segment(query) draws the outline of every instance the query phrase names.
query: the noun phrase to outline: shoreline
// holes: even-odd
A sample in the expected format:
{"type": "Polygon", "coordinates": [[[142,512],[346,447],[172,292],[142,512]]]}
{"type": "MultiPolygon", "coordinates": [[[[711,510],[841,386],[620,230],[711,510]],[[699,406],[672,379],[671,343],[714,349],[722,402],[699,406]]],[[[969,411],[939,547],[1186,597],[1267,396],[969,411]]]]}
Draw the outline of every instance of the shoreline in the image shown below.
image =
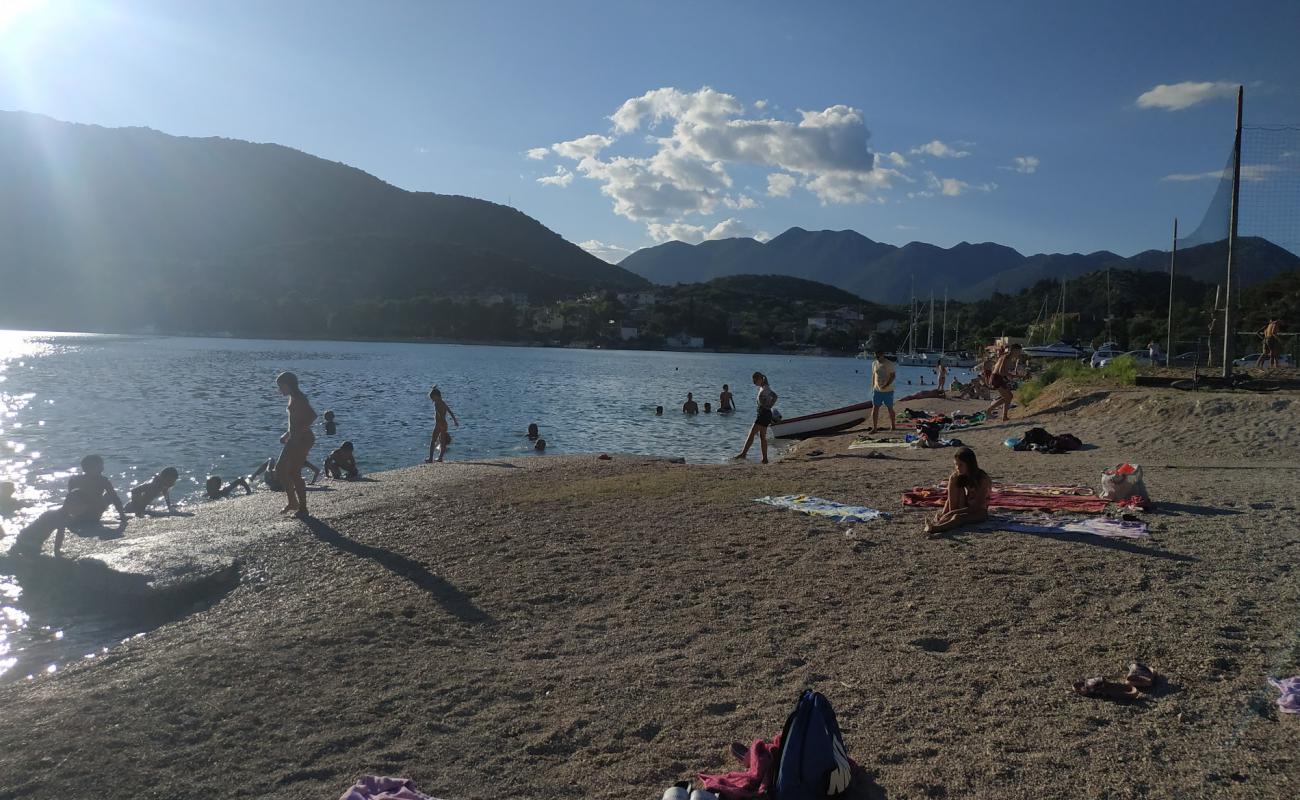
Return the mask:
{"type": "MultiPolygon", "coordinates": [[[[337,797],[359,774],[401,774],[438,798],[653,797],[674,781],[728,768],[727,745],[776,733],[804,686],[823,691],[835,705],[849,752],[891,797],[1240,796],[1288,799],[1299,776],[1300,725],[1275,713],[1264,677],[1300,673],[1300,578],[1293,484],[1300,434],[1300,396],[1054,387],[1023,416],[959,432],[996,479],[1095,484],[1102,469],[1129,458],[1144,464],[1155,503],[1148,540],[963,532],[933,541],[919,535],[920,513],[902,508],[900,491],[942,479],[952,451],[896,450],[874,459],[846,449],[857,432],[806,440],[770,466],[681,464],[643,456],[489,459],[401,469],[311,492],[312,521],[277,518],[271,492],[200,507],[192,518],[150,518],[128,533],[231,551],[243,564],[241,584],[215,604],[55,675],[0,687],[0,796],[138,798],[180,784],[189,798],[226,797],[232,784],[288,798],[337,797]],[[1070,695],[1071,682],[1097,674],[1116,677],[1131,659],[1145,661],[1166,677],[1165,687],[1140,704],[1122,706],[1070,695]],[[847,525],[760,506],[753,497],[803,492],[882,509],[891,519],[847,525]],[[1031,426],[1074,432],[1096,449],[1056,456],[1009,451],[1000,440],[1031,426]]],[[[910,404],[947,410],[944,400],[910,404]]]]}

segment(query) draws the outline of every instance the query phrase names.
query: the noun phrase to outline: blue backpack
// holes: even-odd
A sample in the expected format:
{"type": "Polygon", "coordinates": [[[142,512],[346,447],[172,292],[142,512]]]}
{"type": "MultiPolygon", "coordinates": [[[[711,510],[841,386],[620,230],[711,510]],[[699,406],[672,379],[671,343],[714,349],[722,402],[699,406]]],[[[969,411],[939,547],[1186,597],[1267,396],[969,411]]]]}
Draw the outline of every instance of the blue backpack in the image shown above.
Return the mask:
{"type": "Polygon", "coordinates": [[[776,776],[772,791],[775,800],[821,800],[841,794],[848,789],[851,779],[851,768],[832,706],[825,695],[806,689],[801,695],[794,711],[787,720],[782,732],[780,751],[776,760],[776,776]]]}

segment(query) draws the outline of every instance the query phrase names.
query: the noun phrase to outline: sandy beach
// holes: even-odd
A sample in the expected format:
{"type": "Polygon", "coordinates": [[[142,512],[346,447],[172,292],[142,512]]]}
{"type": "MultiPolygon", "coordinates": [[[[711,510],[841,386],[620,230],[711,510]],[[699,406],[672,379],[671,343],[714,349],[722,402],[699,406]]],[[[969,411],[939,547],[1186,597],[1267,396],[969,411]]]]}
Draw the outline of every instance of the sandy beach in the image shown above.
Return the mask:
{"type": "MultiPolygon", "coordinates": [[[[835,704],[848,748],[889,798],[1294,798],[1300,785],[1300,718],[1278,715],[1266,677],[1300,673],[1299,395],[1051,388],[1026,414],[959,433],[997,480],[1097,484],[1103,468],[1127,460],[1142,464],[1157,510],[1146,514],[1152,537],[1138,541],[996,532],[923,537],[920,512],[902,507],[900,492],[944,478],[952,451],[890,450],[880,459],[846,449],[856,433],[807,440],[774,465],[703,466],[635,457],[495,460],[410,468],[311,492],[315,520],[279,519],[283,497],[269,492],[199,507],[191,518],[157,518],[130,525],[128,538],[165,532],[229,533],[243,572],[239,586],[211,606],[118,647],[102,659],[0,688],[0,798],[335,798],[360,774],[403,775],[443,798],[656,798],[672,781],[730,768],[727,745],[777,733],[803,687],[821,690],[835,704]],[[1119,678],[1133,659],[1151,664],[1166,680],[1147,700],[1128,706],[1071,695],[1072,682],[1096,675],[1119,678]],[[755,504],[753,497],[802,492],[889,511],[889,520],[844,525],[755,504]],[[1076,434],[1093,449],[1062,455],[1011,452],[1000,442],[1032,425],[1076,434]]],[[[976,411],[976,402],[916,401],[913,408],[976,411]]],[[[68,553],[89,556],[99,544],[73,539],[68,553]]]]}

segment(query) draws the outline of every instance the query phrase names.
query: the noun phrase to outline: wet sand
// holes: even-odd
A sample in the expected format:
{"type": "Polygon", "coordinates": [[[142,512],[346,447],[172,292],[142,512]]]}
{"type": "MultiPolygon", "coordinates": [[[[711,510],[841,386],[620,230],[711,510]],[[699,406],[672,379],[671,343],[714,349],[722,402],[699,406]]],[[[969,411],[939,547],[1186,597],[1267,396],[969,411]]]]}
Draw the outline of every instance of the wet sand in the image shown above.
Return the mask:
{"type": "MultiPolygon", "coordinates": [[[[1300,718],[1278,717],[1265,677],[1300,673],[1300,526],[1296,525],[1300,394],[1242,395],[1130,389],[1050,392],[1034,416],[960,432],[999,480],[1097,484],[1102,468],[1129,459],[1142,464],[1159,511],[1147,515],[1153,537],[1130,543],[1092,537],[960,532],[932,541],[920,535],[920,513],[900,506],[901,491],[945,477],[952,452],[892,450],[879,460],[846,449],[854,434],[808,440],[774,465],[700,466],[637,458],[570,457],[421,466],[312,492],[314,521],[280,520],[281,497],[268,492],[202,507],[193,518],[147,520],[127,536],[174,532],[229,543],[242,562],[243,582],[219,603],[117,648],[106,657],[35,681],[0,687],[0,798],[335,798],[361,773],[401,774],[444,798],[655,798],[672,781],[728,767],[727,745],[775,733],[805,685],[825,692],[836,706],[849,750],[891,798],[1207,797],[1294,798],[1300,781],[1300,718]],[[1098,674],[1116,678],[1137,658],[1168,678],[1148,700],[1128,707],[1071,695],[1071,682],[1098,674]],[[754,504],[753,497],[795,491],[882,508],[893,519],[845,526],[754,504]],[[1010,452],[999,443],[1032,424],[1078,435],[1094,449],[1060,456],[1010,452]]],[[[973,402],[916,401],[917,408],[976,410],[973,402]]]]}

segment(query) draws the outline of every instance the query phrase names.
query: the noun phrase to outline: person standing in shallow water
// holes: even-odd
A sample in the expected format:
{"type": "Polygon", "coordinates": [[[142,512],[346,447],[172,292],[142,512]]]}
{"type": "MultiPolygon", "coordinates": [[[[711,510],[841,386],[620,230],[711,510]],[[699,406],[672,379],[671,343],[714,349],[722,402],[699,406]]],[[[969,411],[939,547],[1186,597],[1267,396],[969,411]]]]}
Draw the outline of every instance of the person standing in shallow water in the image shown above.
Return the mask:
{"type": "Polygon", "coordinates": [[[774,421],[773,410],[778,398],[776,392],[771,389],[767,378],[762,372],[754,372],[752,378],[753,385],[758,386],[756,419],[750,430],[742,451],[733,459],[742,460],[746,459],[755,437],[759,438],[763,465],[768,463],[768,453],[767,432],[769,427],[774,421]]]}
{"type": "Polygon", "coordinates": [[[425,463],[435,463],[434,453],[436,448],[438,454],[436,460],[437,464],[443,462],[451,439],[447,422],[448,414],[458,428],[459,422],[455,414],[444,400],[439,387],[433,386],[428,396],[434,404],[435,416],[435,427],[431,436],[428,458],[425,463]]]}
{"type": "Polygon", "coordinates": [[[283,486],[287,496],[287,503],[281,513],[295,512],[300,517],[307,517],[306,486],[301,473],[315,439],[312,428],[317,416],[307,397],[300,389],[297,376],[291,372],[283,372],[276,379],[277,386],[281,394],[287,397],[288,430],[281,436],[281,442],[284,446],[275,466],[278,481],[283,486]]]}

